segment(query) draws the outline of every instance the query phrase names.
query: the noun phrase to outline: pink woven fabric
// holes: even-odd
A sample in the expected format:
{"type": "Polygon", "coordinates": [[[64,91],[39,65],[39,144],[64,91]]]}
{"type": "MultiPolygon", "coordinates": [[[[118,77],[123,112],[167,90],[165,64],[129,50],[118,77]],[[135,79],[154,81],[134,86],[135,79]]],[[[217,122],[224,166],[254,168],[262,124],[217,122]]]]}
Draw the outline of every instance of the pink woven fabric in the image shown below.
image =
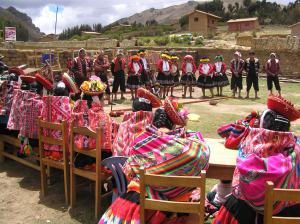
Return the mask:
{"type": "MultiPolygon", "coordinates": [[[[71,107],[69,101],[69,97],[65,96],[45,96],[44,95],[43,100],[42,119],[47,122],[60,123],[64,120],[67,122],[67,134],[69,137],[69,127],[71,119],[71,107]]],[[[51,130],[43,130],[43,135],[48,136],[55,138],[61,138],[62,133],[59,131],[51,130]]],[[[61,147],[57,145],[53,145],[45,144],[44,147],[45,150],[54,151],[62,151],[61,147]]]]}
{"type": "MultiPolygon", "coordinates": [[[[277,132],[264,129],[252,128],[249,134],[241,144],[237,161],[237,167],[235,171],[233,185],[235,187],[234,194],[239,198],[245,200],[258,211],[263,211],[265,192],[265,181],[273,181],[275,188],[295,189],[299,189],[300,185],[300,177],[299,170],[300,164],[299,160],[300,152],[300,141],[296,142],[295,137],[292,132],[277,132]]],[[[293,204],[292,202],[282,202],[274,204],[274,214],[276,214],[286,207],[293,204]]]]}

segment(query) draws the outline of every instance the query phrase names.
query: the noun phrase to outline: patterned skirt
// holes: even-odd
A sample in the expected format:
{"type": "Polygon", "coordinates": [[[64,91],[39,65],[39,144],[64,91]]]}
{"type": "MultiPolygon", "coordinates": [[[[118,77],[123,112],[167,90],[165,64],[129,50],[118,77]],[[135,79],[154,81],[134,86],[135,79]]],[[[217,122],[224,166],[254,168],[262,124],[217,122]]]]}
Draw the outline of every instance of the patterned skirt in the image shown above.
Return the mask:
{"type": "Polygon", "coordinates": [[[147,86],[151,85],[151,81],[149,72],[148,72],[144,70],[141,75],[141,84],[147,86]]]}
{"type": "Polygon", "coordinates": [[[228,78],[226,74],[221,74],[223,75],[214,75],[213,78],[213,82],[215,87],[221,87],[228,86],[230,84],[228,78]]]}
{"type": "Polygon", "coordinates": [[[129,75],[127,81],[127,88],[132,89],[136,89],[140,87],[141,86],[140,77],[135,75],[129,75]]]}
{"type": "MultiPolygon", "coordinates": [[[[140,211],[139,199],[140,195],[134,191],[130,191],[122,195],[118,198],[116,200],[104,214],[101,218],[98,224],[118,224],[122,223],[141,224],[139,211],[140,211]]],[[[177,217],[171,216],[171,213],[167,213],[159,211],[148,211],[147,209],[145,216],[145,222],[152,224],[175,224],[186,223],[187,214],[178,214],[177,217]]]]}
{"type": "Polygon", "coordinates": [[[157,81],[160,85],[165,86],[172,86],[173,84],[173,79],[172,75],[165,75],[164,73],[160,73],[160,71],[157,76],[157,81]]]}
{"type": "Polygon", "coordinates": [[[181,84],[185,86],[192,86],[196,85],[197,82],[196,81],[195,75],[193,74],[184,74],[181,78],[181,84]]]}
{"type": "Polygon", "coordinates": [[[173,82],[172,85],[174,86],[178,86],[180,84],[180,80],[179,79],[180,75],[178,74],[176,75],[172,75],[173,82]]]}
{"type": "MultiPolygon", "coordinates": [[[[217,214],[216,218],[214,220],[213,224],[251,224],[255,223],[259,224],[263,224],[263,215],[260,215],[262,214],[256,212],[253,208],[248,205],[248,203],[242,200],[238,199],[232,195],[227,199],[227,200],[220,210],[217,214]]],[[[287,217],[299,217],[300,215],[300,204],[298,204],[293,206],[289,207],[286,208],[279,213],[278,216],[287,217]]]]}
{"type": "Polygon", "coordinates": [[[199,76],[199,77],[197,81],[197,86],[201,88],[205,88],[209,89],[215,87],[214,85],[213,78],[210,76],[206,76],[203,75],[199,76]]]}

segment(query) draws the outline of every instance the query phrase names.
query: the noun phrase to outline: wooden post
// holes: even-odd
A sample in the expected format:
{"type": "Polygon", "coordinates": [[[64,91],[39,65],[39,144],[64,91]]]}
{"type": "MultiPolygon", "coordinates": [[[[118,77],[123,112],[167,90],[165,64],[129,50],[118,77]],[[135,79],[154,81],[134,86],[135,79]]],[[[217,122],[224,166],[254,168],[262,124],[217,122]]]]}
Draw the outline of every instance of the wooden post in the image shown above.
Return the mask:
{"type": "Polygon", "coordinates": [[[144,169],[140,169],[139,171],[140,177],[140,220],[141,224],[144,224],[145,222],[145,185],[144,181],[145,177],[145,171],[144,169]]]}
{"type": "Polygon", "coordinates": [[[270,224],[272,223],[273,207],[273,197],[274,193],[273,188],[274,190],[274,185],[273,183],[268,181],[269,182],[266,182],[265,200],[264,209],[264,223],[266,224],[270,224]]]}

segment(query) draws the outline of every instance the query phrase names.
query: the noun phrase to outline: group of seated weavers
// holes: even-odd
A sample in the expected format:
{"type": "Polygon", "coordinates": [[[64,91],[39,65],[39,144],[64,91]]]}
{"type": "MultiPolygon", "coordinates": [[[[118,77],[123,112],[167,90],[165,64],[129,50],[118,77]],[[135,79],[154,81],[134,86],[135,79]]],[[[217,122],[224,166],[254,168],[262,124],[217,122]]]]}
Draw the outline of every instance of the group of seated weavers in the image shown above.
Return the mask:
{"type": "MultiPolygon", "coordinates": [[[[177,201],[199,201],[201,196],[206,198],[206,213],[215,216],[214,223],[219,224],[246,224],[263,223],[265,188],[266,181],[273,181],[275,188],[294,189],[299,189],[300,141],[296,135],[290,131],[290,122],[300,119],[300,111],[289,102],[280,96],[269,96],[267,103],[268,109],[261,114],[253,112],[248,116],[231,124],[221,126],[218,130],[220,136],[226,138],[225,146],[230,149],[238,150],[237,164],[232,180],[222,180],[205,196],[197,189],[167,188],[147,188],[146,196],[150,198],[177,201]]],[[[176,102],[170,98],[166,98],[163,107],[152,112],[150,105],[154,106],[154,102],[159,102],[151,95],[150,103],[146,103],[144,98],[138,98],[133,104],[133,112],[128,113],[125,120],[121,124],[116,138],[114,142],[113,155],[129,156],[123,169],[129,182],[127,193],[123,194],[114,202],[100,219],[99,223],[140,223],[139,216],[139,168],[144,167],[147,173],[154,174],[197,176],[203,170],[209,169],[208,165],[210,153],[209,147],[199,132],[185,131],[184,126],[185,122],[181,119],[187,112],[175,110],[179,107],[176,102]]],[[[174,214],[157,211],[147,211],[147,223],[189,223],[189,217],[185,214],[174,214]]],[[[292,202],[282,202],[274,204],[274,213],[283,216],[300,216],[300,205],[292,202]]],[[[138,96],[145,96],[141,92],[138,96]]]]}
{"type": "MultiPolygon", "coordinates": [[[[188,111],[174,98],[168,97],[163,102],[148,90],[139,87],[136,93],[137,97],[132,102],[132,112],[125,113],[122,123],[118,124],[103,110],[103,103],[106,86],[98,77],[92,76],[77,88],[73,80],[65,73],[52,84],[41,76],[29,77],[16,70],[6,82],[1,82],[1,88],[10,88],[9,94],[14,96],[11,104],[3,105],[9,112],[8,129],[18,131],[23,143],[19,153],[23,156],[34,154],[31,146],[37,142],[37,118],[52,122],[67,121],[68,126],[73,119],[75,126],[88,127],[94,130],[101,125],[101,138],[102,158],[113,156],[124,156],[129,157],[123,168],[129,184],[127,192],[116,199],[100,219],[99,223],[140,223],[139,212],[139,168],[144,167],[147,173],[165,175],[184,176],[199,176],[202,170],[209,169],[210,150],[201,133],[187,130],[186,129],[188,111]],[[80,93],[80,98],[74,102],[69,95],[80,93]],[[22,85],[15,81],[19,78],[22,80],[22,85]]],[[[237,149],[237,164],[232,180],[222,180],[205,196],[197,189],[153,187],[147,189],[146,195],[150,198],[177,201],[197,201],[202,197],[206,197],[206,213],[214,213],[216,224],[236,223],[243,224],[262,223],[262,216],[264,209],[265,187],[266,181],[273,181],[275,188],[294,189],[299,189],[300,141],[296,135],[290,131],[290,123],[300,118],[300,110],[295,108],[291,103],[279,96],[270,95],[267,101],[268,109],[261,114],[253,112],[248,116],[231,124],[221,126],[218,131],[221,137],[226,138],[225,147],[232,149],[237,149]]],[[[189,217],[185,214],[176,214],[157,211],[147,211],[146,215],[147,223],[189,223],[189,217]]],[[[274,214],[279,214],[283,216],[300,216],[300,205],[292,202],[274,203],[274,214]]],[[[83,149],[95,147],[95,139],[77,135],[74,140],[77,147],[83,149]]],[[[74,166],[86,169],[95,169],[95,160],[82,156],[77,156],[74,166]]],[[[62,150],[59,146],[47,145],[45,149],[46,156],[55,160],[62,160],[62,150]]],[[[61,135],[57,130],[47,134],[55,138],[61,135]]]]}

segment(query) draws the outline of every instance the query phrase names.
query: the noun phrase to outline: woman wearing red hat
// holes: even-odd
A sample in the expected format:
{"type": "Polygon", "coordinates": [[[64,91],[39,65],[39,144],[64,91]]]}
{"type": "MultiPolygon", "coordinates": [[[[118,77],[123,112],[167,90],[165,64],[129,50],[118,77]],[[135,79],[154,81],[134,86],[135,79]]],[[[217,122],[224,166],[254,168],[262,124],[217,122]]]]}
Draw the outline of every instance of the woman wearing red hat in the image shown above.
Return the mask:
{"type": "MultiPolygon", "coordinates": [[[[108,223],[112,224],[123,223],[140,223],[139,211],[140,207],[139,202],[139,183],[140,181],[138,172],[140,167],[144,167],[148,173],[164,175],[175,175],[198,176],[202,170],[207,170],[210,153],[209,149],[200,132],[187,133],[184,128],[175,129],[176,125],[182,127],[186,124],[187,114],[185,110],[181,108],[177,101],[169,97],[167,97],[164,103],[164,108],[160,108],[156,110],[153,116],[152,124],[145,128],[134,140],[131,149],[131,153],[123,169],[126,176],[129,182],[127,192],[116,199],[101,218],[98,224],[103,224],[108,223]]],[[[169,189],[152,187],[148,192],[148,198],[176,201],[189,201],[191,191],[185,188],[176,188],[169,189]]],[[[172,223],[176,224],[183,223],[189,223],[186,216],[167,213],[159,211],[147,211],[147,223],[154,223],[158,224],[167,223],[172,223]]]]}
{"type": "Polygon", "coordinates": [[[183,98],[187,98],[186,97],[187,88],[189,88],[190,98],[192,98],[192,87],[196,84],[196,80],[195,76],[196,70],[197,69],[195,64],[193,56],[189,55],[186,55],[184,58],[184,62],[183,62],[181,70],[182,70],[181,84],[183,85],[184,89],[184,91],[183,98]]]}
{"type": "MultiPolygon", "coordinates": [[[[233,129],[226,135],[228,138],[232,135],[236,135],[235,139],[239,139],[237,146],[239,151],[237,160],[237,164],[232,183],[233,187],[232,193],[221,208],[214,221],[215,224],[244,224],[263,223],[263,219],[265,192],[265,185],[266,181],[272,181],[275,188],[292,189],[300,189],[300,175],[299,171],[300,163],[300,142],[298,138],[294,133],[290,131],[290,122],[294,121],[300,118],[300,110],[294,107],[290,102],[279,96],[269,96],[267,102],[268,110],[264,111],[261,116],[256,116],[246,122],[239,123],[240,131],[236,132],[237,128],[233,129]],[[237,137],[242,134],[242,138],[237,137]]],[[[293,202],[279,202],[274,204],[274,214],[281,216],[300,217],[300,205],[293,202]]]]}
{"type": "Polygon", "coordinates": [[[141,60],[139,56],[136,55],[131,57],[131,60],[128,65],[128,75],[127,84],[127,88],[129,88],[131,92],[131,100],[132,100],[137,97],[137,90],[140,86],[141,85],[140,78],[142,77],[140,77],[143,70],[142,64],[140,63],[140,59],[141,60]]]}

